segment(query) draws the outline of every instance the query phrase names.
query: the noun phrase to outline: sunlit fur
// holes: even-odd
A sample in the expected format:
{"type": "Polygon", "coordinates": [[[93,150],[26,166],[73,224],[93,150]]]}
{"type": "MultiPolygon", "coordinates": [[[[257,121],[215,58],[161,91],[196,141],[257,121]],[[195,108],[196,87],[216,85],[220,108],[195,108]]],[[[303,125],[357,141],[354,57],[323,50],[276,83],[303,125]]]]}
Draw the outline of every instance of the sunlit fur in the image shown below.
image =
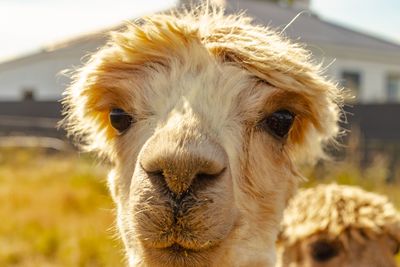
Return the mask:
{"type": "Polygon", "coordinates": [[[386,197],[375,193],[367,192],[357,187],[332,184],[328,185],[320,185],[316,187],[300,191],[290,202],[284,213],[284,218],[282,224],[282,231],[278,240],[281,262],[280,266],[324,267],[343,266],[369,266],[392,267],[396,266],[394,255],[400,244],[400,215],[386,197]],[[312,249],[314,242],[325,241],[338,247],[338,254],[322,263],[312,258],[312,249]]]}
{"type": "Polygon", "coordinates": [[[90,61],[76,73],[74,81],[65,94],[65,127],[87,151],[94,151],[109,160],[114,166],[109,176],[109,188],[116,203],[118,214],[117,222],[131,266],[275,266],[275,242],[283,210],[287,201],[294,191],[300,176],[295,166],[300,162],[312,162],[323,156],[323,146],[337,136],[340,98],[339,89],[321,75],[320,68],[310,61],[310,54],[300,46],[290,42],[284,37],[265,27],[252,24],[251,19],[242,15],[225,15],[223,10],[205,6],[189,11],[179,11],[149,16],[127,26],[125,30],[112,33],[110,41],[91,57],[90,61]],[[193,188],[185,199],[185,209],[177,220],[171,202],[162,180],[143,170],[152,166],[151,159],[156,156],[163,159],[157,163],[166,166],[163,175],[172,177],[168,185],[183,191],[193,181],[193,188]],[[295,121],[287,137],[281,139],[271,136],[259,124],[267,115],[284,108],[295,114],[295,121]],[[208,157],[225,172],[213,181],[187,179],[185,173],[201,164],[192,159],[193,154],[208,157]],[[111,108],[120,108],[131,114],[137,121],[122,136],[111,127],[108,118],[111,108]],[[185,249],[170,249],[175,242],[185,249]]]}

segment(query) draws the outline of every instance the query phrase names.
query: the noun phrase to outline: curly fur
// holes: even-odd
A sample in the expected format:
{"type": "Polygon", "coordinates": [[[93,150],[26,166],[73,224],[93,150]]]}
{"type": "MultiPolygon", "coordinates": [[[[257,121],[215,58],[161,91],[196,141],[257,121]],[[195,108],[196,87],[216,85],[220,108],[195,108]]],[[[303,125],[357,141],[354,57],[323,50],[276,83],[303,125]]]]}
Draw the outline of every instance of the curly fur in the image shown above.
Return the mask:
{"type": "MultiPolygon", "coordinates": [[[[295,247],[301,247],[300,243],[313,236],[323,236],[323,239],[334,240],[340,240],[343,244],[346,250],[354,249],[354,245],[358,246],[360,250],[369,240],[378,240],[381,236],[386,236],[400,245],[400,215],[392,204],[388,200],[385,196],[363,190],[357,187],[333,184],[327,185],[319,185],[314,188],[305,189],[300,191],[290,202],[284,213],[284,218],[282,224],[282,229],[278,243],[285,250],[289,250],[295,247]],[[352,248],[349,244],[353,244],[352,248]]],[[[375,266],[374,261],[370,259],[370,264],[375,266]]],[[[357,266],[362,266],[360,258],[357,266]]],[[[381,259],[386,256],[380,255],[381,259]]]]}
{"type": "MultiPolygon", "coordinates": [[[[121,103],[122,99],[104,99],[104,95],[119,88],[109,88],[110,84],[102,85],[102,81],[97,79],[102,73],[114,70],[130,68],[133,74],[140,69],[149,68],[155,63],[172,67],[175,63],[193,67],[191,61],[201,60],[202,56],[210,56],[221,62],[233,63],[247,70],[260,80],[273,87],[282,89],[288,96],[282,97],[282,102],[292,99],[296,103],[286,103],[288,107],[299,110],[296,125],[290,135],[291,152],[299,158],[296,152],[300,153],[302,159],[315,160],[323,155],[322,148],[329,141],[333,141],[338,132],[339,108],[342,102],[341,93],[334,83],[322,76],[320,66],[312,62],[310,52],[304,49],[298,44],[291,42],[283,36],[264,26],[252,24],[252,19],[242,14],[224,16],[224,10],[200,7],[190,12],[174,12],[170,14],[159,14],[144,18],[136,23],[127,25],[126,31],[112,33],[112,37],[108,44],[95,53],[84,67],[76,72],[72,85],[66,90],[64,101],[66,118],[64,124],[70,134],[77,137],[86,150],[109,154],[112,158],[112,149],[106,148],[107,140],[115,138],[115,132],[108,123],[107,114],[103,116],[102,111],[108,112],[109,103],[121,103]],[[99,90],[94,95],[94,89],[99,90]]],[[[272,105],[281,107],[286,104],[273,101],[272,105]]]]}
{"type": "MultiPolygon", "coordinates": [[[[319,232],[324,232],[333,239],[345,232],[351,232],[352,229],[365,233],[364,237],[372,239],[378,235],[387,234],[397,239],[400,243],[400,215],[392,204],[386,197],[375,193],[365,191],[359,188],[352,186],[348,186],[333,184],[328,185],[320,185],[314,188],[302,190],[292,199],[285,211],[282,227],[281,241],[292,244],[306,237],[319,232]]],[[[361,235],[357,235],[357,239],[362,239],[361,235]]]]}

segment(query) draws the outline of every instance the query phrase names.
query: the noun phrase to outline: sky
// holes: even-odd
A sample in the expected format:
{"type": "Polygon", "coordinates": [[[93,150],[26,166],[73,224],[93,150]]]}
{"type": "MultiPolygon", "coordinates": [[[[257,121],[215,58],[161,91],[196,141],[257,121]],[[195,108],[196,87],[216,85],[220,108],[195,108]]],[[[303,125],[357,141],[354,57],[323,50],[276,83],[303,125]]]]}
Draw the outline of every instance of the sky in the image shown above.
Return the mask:
{"type": "Polygon", "coordinates": [[[353,28],[362,32],[369,33],[374,35],[400,44],[400,0],[311,0],[311,9],[315,12],[322,18],[329,21],[353,28]]]}
{"type": "MultiPolygon", "coordinates": [[[[125,20],[166,8],[176,2],[175,0],[52,0],[0,0],[0,61],[37,51],[43,46],[89,32],[114,26],[125,20]]],[[[381,37],[385,39],[400,43],[400,0],[311,0],[311,9],[323,19],[381,37]]]]}

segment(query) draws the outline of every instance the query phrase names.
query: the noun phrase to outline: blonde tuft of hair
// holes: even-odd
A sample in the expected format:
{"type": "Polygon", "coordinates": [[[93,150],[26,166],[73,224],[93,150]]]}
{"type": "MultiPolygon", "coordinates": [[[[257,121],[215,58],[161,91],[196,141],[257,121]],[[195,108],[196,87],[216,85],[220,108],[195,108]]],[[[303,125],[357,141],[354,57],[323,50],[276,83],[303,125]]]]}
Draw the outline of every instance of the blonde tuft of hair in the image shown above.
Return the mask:
{"type": "Polygon", "coordinates": [[[282,230],[279,239],[279,243],[290,246],[314,234],[323,233],[332,240],[339,238],[342,240],[349,238],[362,242],[367,238],[373,240],[379,236],[383,235],[387,235],[400,243],[400,215],[393,205],[386,197],[375,193],[365,191],[358,187],[332,184],[327,185],[319,185],[313,188],[301,190],[298,193],[290,202],[284,213],[284,218],[282,224],[282,230]]]}
{"type": "Polygon", "coordinates": [[[143,72],[153,64],[163,65],[167,68],[174,62],[189,64],[194,61],[193,56],[209,57],[222,64],[234,64],[250,72],[254,77],[267,85],[290,93],[294,96],[301,96],[301,102],[293,104],[301,107],[296,117],[295,124],[288,138],[290,144],[288,150],[292,159],[297,162],[314,162],[325,155],[324,148],[326,144],[335,143],[335,138],[339,132],[338,120],[340,119],[342,98],[341,90],[331,81],[323,75],[321,65],[314,62],[310,53],[300,45],[292,42],[283,35],[267,27],[255,24],[244,13],[227,15],[222,7],[214,6],[208,2],[206,4],[186,10],[179,9],[166,13],[152,15],[128,24],[124,30],[112,32],[106,45],[92,55],[88,63],[75,73],[72,84],[65,92],[63,101],[65,118],[63,124],[67,130],[85,150],[97,152],[108,157],[113,157],[112,143],[116,134],[109,124],[108,119],[109,108],[113,105],[124,105],[133,98],[130,93],[125,99],[115,99],[115,93],[120,89],[110,84],[104,84],[102,77],[111,70],[128,69],[132,70],[132,77],[139,80],[133,84],[133,89],[140,84],[140,75],[135,73],[143,72]]]}

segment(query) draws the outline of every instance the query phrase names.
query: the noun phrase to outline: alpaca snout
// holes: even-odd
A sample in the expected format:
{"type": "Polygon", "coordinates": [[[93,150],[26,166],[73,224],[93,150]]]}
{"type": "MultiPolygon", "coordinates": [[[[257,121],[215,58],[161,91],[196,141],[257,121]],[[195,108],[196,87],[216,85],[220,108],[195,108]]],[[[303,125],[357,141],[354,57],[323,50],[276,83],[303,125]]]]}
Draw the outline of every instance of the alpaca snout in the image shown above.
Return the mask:
{"type": "Polygon", "coordinates": [[[231,174],[226,153],[222,147],[204,136],[200,139],[188,138],[189,134],[181,139],[173,138],[169,135],[163,135],[159,134],[148,140],[138,157],[138,164],[132,179],[130,205],[135,216],[132,220],[136,232],[140,234],[140,240],[146,248],[164,249],[176,244],[186,249],[195,250],[202,250],[218,244],[224,240],[232,230],[233,226],[236,221],[236,211],[232,205],[233,201],[233,194],[231,174]]]}
{"type": "Polygon", "coordinates": [[[175,142],[159,137],[154,140],[147,145],[140,159],[140,164],[144,171],[150,176],[163,182],[165,187],[170,191],[175,198],[180,199],[182,195],[190,190],[197,190],[197,188],[205,188],[223,175],[227,167],[227,157],[225,152],[222,147],[215,143],[207,140],[200,142],[193,140],[187,139],[183,141],[175,142]]]}

